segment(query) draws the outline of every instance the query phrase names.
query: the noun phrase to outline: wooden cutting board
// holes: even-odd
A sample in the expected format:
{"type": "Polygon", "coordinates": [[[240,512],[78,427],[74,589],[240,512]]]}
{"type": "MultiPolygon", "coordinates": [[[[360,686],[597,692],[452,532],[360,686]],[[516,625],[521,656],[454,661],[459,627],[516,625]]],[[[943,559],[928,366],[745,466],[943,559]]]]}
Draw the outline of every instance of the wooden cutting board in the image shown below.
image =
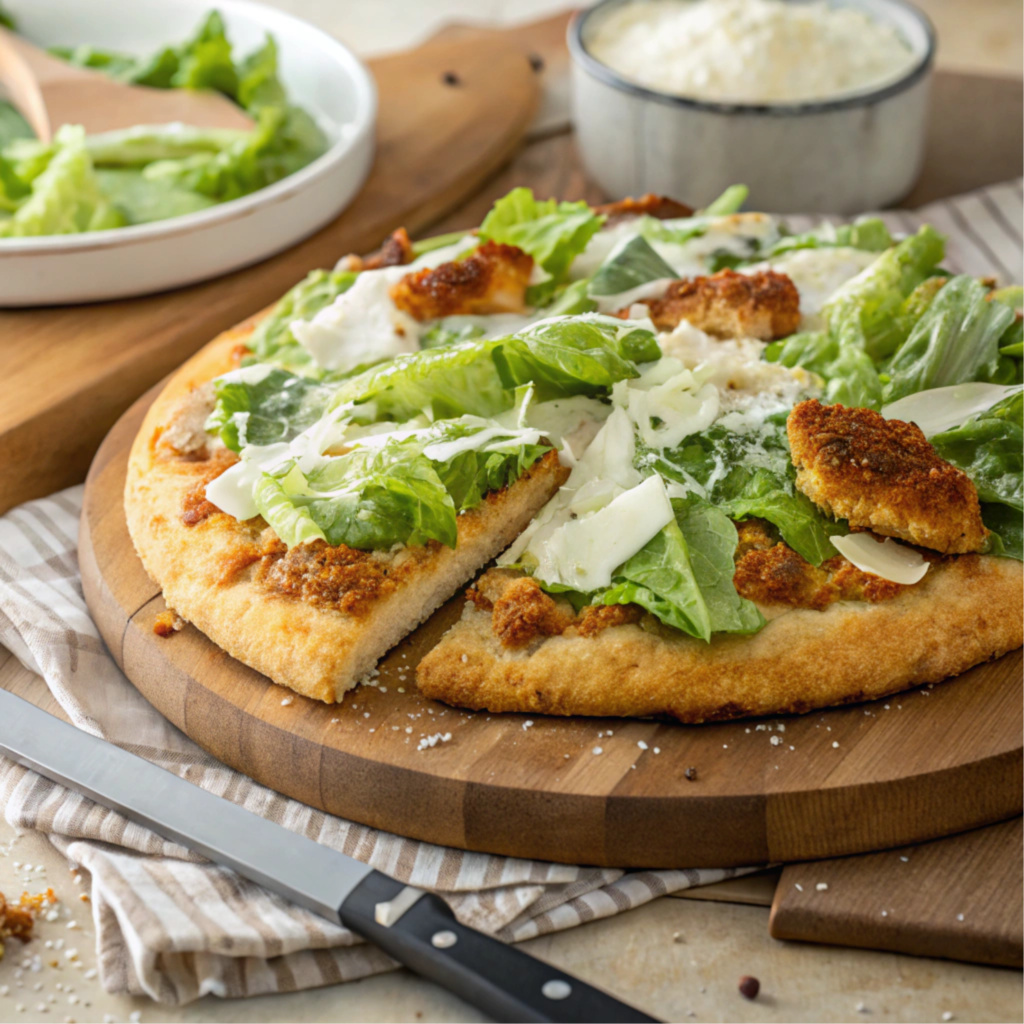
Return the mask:
{"type": "Polygon", "coordinates": [[[1020,968],[1024,965],[1024,889],[1021,882],[1024,871],[1024,827],[1021,817],[986,828],[916,846],[834,860],[785,867],[773,901],[769,927],[772,937],[877,949],[1020,968]]]}
{"type": "Polygon", "coordinates": [[[455,598],[383,660],[377,687],[360,687],[341,705],[326,705],[293,694],[235,661],[191,626],[165,639],[152,631],[166,605],[136,556],[127,533],[122,499],[127,454],[153,392],[134,405],[105,440],[87,478],[79,556],[88,605],[113,656],[147,699],[213,756],[264,784],[320,809],[379,828],[445,845],[537,859],[625,867],[727,866],[836,856],[920,841],[1006,819],[1022,809],[1022,659],[1019,651],[947,683],[868,704],[764,721],[685,726],[654,721],[540,717],[462,712],[419,696],[415,686],[415,662],[461,612],[462,598],[455,598]],[[421,751],[421,739],[441,733],[451,738],[421,751]]]}
{"type": "Polygon", "coordinates": [[[395,228],[404,224],[413,234],[462,202],[505,162],[520,143],[540,99],[539,79],[520,36],[488,32],[437,39],[416,50],[371,61],[380,96],[376,165],[368,182],[353,204],[338,219],[300,245],[265,262],[214,281],[152,297],[74,307],[0,312],[0,511],[84,479],[90,461],[104,435],[130,403],[219,332],[271,302],[312,269],[331,265],[345,253],[371,251],[395,228]]]}

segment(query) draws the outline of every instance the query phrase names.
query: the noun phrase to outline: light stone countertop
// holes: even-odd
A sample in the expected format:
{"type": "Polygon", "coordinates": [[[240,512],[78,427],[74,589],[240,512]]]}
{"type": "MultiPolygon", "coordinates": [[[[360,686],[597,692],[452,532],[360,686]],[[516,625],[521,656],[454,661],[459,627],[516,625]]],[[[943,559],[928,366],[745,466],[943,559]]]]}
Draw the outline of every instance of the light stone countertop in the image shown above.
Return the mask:
{"type": "MultiPolygon", "coordinates": [[[[663,898],[628,914],[527,943],[527,950],[668,1020],[725,1021],[940,1021],[946,1013],[955,1021],[1022,1021],[1020,972],[882,953],[776,942],[767,935],[768,908],[699,900],[663,898]],[[759,977],[762,989],[755,1003],[742,999],[735,986],[743,973],[759,977]]],[[[0,972],[0,1022],[35,1020],[126,1021],[137,1012],[143,1021],[473,1021],[481,1017],[465,1003],[404,971],[359,982],[292,994],[230,1001],[210,997],[177,1009],[102,992],[97,979],[85,977],[95,965],[94,934],[89,910],[62,857],[38,834],[19,835],[0,821],[0,892],[21,893],[24,869],[15,870],[13,863],[43,865],[44,871],[32,873],[35,892],[51,884],[62,901],[62,919],[39,925],[39,938],[27,949],[12,941],[0,972]],[[25,955],[50,953],[43,943],[59,941],[78,950],[76,960],[58,959],[59,967],[17,975],[25,955]]],[[[557,0],[263,0],[316,23],[345,40],[364,57],[415,45],[448,22],[511,23],[534,20],[572,5],[557,0]]],[[[997,74],[1021,74],[1023,48],[1020,0],[915,0],[933,19],[940,35],[939,67],[997,74]]]]}

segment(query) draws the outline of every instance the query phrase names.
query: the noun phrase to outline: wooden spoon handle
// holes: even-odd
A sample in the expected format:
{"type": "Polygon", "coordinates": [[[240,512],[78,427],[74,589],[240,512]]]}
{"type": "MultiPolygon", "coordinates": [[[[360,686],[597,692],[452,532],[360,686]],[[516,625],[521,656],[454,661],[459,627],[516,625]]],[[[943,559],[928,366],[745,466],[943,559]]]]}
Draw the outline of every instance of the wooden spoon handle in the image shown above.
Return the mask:
{"type": "MultiPolygon", "coordinates": [[[[52,138],[52,128],[40,86],[40,79],[36,72],[36,62],[16,35],[0,26],[0,81],[5,86],[12,103],[25,118],[37,136],[44,142],[49,143],[52,138]]],[[[40,53],[33,46],[27,49],[40,53]]]]}

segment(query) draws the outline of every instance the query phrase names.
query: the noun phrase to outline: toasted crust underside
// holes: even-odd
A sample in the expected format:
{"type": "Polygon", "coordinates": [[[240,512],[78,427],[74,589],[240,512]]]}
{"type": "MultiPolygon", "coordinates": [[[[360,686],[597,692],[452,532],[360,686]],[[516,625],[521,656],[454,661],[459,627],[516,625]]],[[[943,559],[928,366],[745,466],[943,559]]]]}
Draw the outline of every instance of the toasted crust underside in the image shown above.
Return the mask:
{"type": "Polygon", "coordinates": [[[129,532],[146,570],[161,588],[168,605],[236,659],[303,695],[331,703],[360,680],[386,651],[417,626],[516,537],[562,482],[564,474],[554,456],[539,462],[515,484],[459,518],[459,544],[454,550],[438,546],[396,590],[355,615],[272,592],[254,582],[253,553],[263,520],[242,523],[219,513],[188,527],[181,518],[183,496],[208,468],[206,462],[162,457],[157,441],[184,395],[232,366],[232,350],[247,337],[252,325],[244,325],[213,341],[174,375],[148,413],[131,451],[125,493],[125,506],[129,532]]]}
{"type": "Polygon", "coordinates": [[[1018,561],[969,555],[934,568],[920,585],[886,603],[839,602],[822,611],[798,609],[777,616],[753,637],[716,635],[710,645],[683,635],[633,624],[610,627],[593,637],[555,636],[524,651],[504,649],[492,630],[491,615],[468,603],[464,616],[420,663],[416,681],[425,696],[472,709],[502,712],[633,717],[665,715],[687,723],[796,712],[878,698],[918,684],[940,681],[1022,645],[1022,566],[1018,561]]]}

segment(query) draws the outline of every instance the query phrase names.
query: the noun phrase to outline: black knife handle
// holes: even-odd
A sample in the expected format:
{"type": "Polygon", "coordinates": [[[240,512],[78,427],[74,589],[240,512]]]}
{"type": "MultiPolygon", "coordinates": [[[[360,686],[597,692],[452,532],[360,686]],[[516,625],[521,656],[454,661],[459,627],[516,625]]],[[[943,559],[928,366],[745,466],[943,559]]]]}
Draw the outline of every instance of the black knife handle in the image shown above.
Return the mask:
{"type": "Polygon", "coordinates": [[[414,971],[443,986],[497,1020],[516,1022],[593,1022],[597,1024],[620,1022],[649,1022],[657,1020],[511,946],[459,923],[446,903],[433,893],[423,895],[390,927],[377,923],[376,906],[394,899],[404,886],[376,870],[355,887],[340,908],[341,922],[414,971]]]}

